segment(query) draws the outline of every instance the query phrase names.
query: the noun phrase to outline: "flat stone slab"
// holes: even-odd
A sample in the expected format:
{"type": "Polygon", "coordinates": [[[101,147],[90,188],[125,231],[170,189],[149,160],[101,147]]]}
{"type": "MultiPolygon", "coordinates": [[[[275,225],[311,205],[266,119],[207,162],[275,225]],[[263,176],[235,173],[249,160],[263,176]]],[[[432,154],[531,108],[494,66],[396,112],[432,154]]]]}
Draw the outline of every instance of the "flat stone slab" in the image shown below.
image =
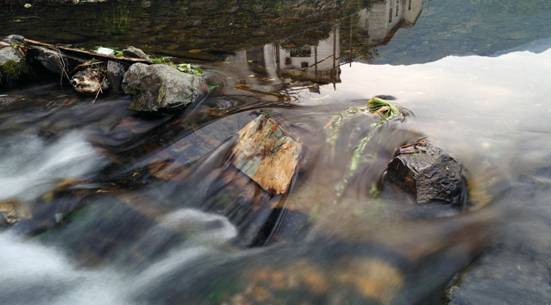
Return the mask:
{"type": "Polygon", "coordinates": [[[277,121],[265,115],[261,115],[240,130],[238,140],[233,149],[233,164],[236,167],[268,192],[275,195],[280,195],[287,192],[296,171],[302,149],[302,144],[290,137],[277,121]]]}

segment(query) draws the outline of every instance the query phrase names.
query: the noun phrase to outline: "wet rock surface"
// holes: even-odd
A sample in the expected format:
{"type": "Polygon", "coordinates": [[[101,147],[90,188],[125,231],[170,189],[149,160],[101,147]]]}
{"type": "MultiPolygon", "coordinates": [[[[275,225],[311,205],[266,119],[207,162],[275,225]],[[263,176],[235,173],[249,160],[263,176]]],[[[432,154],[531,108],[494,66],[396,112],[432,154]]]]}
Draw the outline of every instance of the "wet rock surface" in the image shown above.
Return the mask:
{"type": "Polygon", "coordinates": [[[239,138],[233,150],[234,159],[233,164],[239,169],[262,187],[266,191],[276,195],[280,195],[286,193],[295,174],[302,149],[302,144],[291,138],[276,120],[266,115],[261,115],[242,129],[239,133],[239,138]]]}
{"type": "Polygon", "coordinates": [[[55,74],[60,75],[67,72],[67,70],[71,68],[67,66],[59,52],[42,47],[34,46],[29,50],[29,54],[33,59],[37,63],[48,71],[55,74]]]}
{"type": "Polygon", "coordinates": [[[506,198],[496,203],[515,215],[517,221],[510,223],[508,227],[502,234],[504,238],[491,250],[486,252],[455,281],[448,292],[449,305],[474,305],[483,304],[487,305],[548,304],[551,299],[551,259],[549,255],[551,251],[551,207],[548,202],[551,195],[551,167],[546,167],[521,178],[508,190],[506,198]],[[539,215],[534,217],[529,215],[539,215]]]}
{"type": "Polygon", "coordinates": [[[132,96],[132,102],[129,107],[130,110],[142,112],[154,112],[162,110],[166,110],[182,108],[196,102],[205,96],[208,90],[207,86],[202,78],[189,74],[180,72],[175,68],[168,65],[159,64],[149,65],[138,63],[132,65],[126,73],[123,82],[123,89],[125,93],[132,96]]]}
{"type": "MultiPolygon", "coordinates": [[[[258,128],[248,140],[253,153],[246,155],[243,168],[237,170],[230,157],[232,137],[244,126],[225,124],[237,120],[232,114],[260,106],[254,101],[204,110],[205,101],[185,112],[163,117],[165,121],[121,111],[127,107],[127,96],[94,105],[70,92],[74,100],[56,102],[80,110],[36,115],[22,112],[12,116],[3,115],[0,126],[6,126],[4,118],[17,122],[36,121],[54,137],[69,129],[86,128],[94,133],[91,142],[113,162],[109,171],[89,175],[89,179],[104,182],[80,187],[50,195],[36,204],[35,227],[28,223],[29,235],[43,231],[38,238],[66,250],[79,261],[112,264],[118,269],[120,261],[131,270],[131,281],[154,261],[173,251],[175,258],[152,266],[156,276],[149,284],[161,287],[145,292],[139,301],[149,299],[151,304],[329,304],[441,304],[440,299],[430,303],[426,295],[441,293],[450,276],[464,268],[485,247],[475,240],[488,229],[466,225],[465,230],[455,236],[449,231],[462,226],[456,222],[471,216],[444,219],[439,225],[423,229],[403,230],[400,213],[404,208],[385,211],[393,226],[399,223],[397,235],[388,235],[383,226],[372,225],[373,230],[360,230],[382,215],[388,201],[377,199],[377,182],[397,146],[407,142],[397,139],[397,134],[377,130],[391,128],[387,122],[361,117],[346,123],[339,129],[334,144],[334,159],[328,158],[319,126],[312,124],[333,111],[330,106],[314,114],[316,107],[297,107],[258,128]],[[301,203],[320,209],[294,210],[284,199],[288,196],[273,196],[274,188],[266,187],[266,181],[287,168],[281,162],[280,122],[292,132],[294,141],[304,141],[305,152],[310,152],[308,166],[298,165],[302,172],[282,175],[283,190],[289,177],[297,177],[291,193],[301,192],[304,182],[315,176],[334,176],[338,179],[310,180],[312,187],[301,203]],[[227,265],[219,268],[226,256],[233,256],[225,245],[221,253],[209,252],[201,257],[214,256],[213,260],[184,262],[196,248],[186,242],[202,235],[213,237],[200,244],[201,250],[222,235],[233,237],[236,229],[240,234],[230,246],[265,246],[274,244],[274,248],[239,251],[227,265]],[[320,219],[339,227],[348,226],[347,215],[353,213],[360,220],[343,234],[320,225],[320,219]],[[348,186],[339,205],[323,198],[332,196],[341,176],[348,186]],[[330,236],[313,242],[308,233],[311,225],[330,236]],[[271,160],[264,177],[253,169],[264,160],[271,160]],[[397,236],[404,236],[402,244],[384,245],[397,236]],[[354,233],[368,238],[367,242],[354,240],[354,233]],[[134,193],[132,198],[120,195],[125,192],[134,193]],[[289,241],[286,249],[276,246],[289,241]],[[381,240],[368,239],[378,233],[381,240]],[[101,104],[107,104],[103,111],[97,112],[101,104]],[[235,287],[240,277],[241,287],[235,287]]],[[[533,281],[524,281],[534,286],[547,280],[545,262],[530,265],[529,259],[540,260],[540,256],[510,257],[495,254],[484,261],[486,270],[467,286],[471,278],[465,277],[465,288],[476,288],[476,281],[490,278],[494,269],[507,271],[508,288],[518,289],[516,271],[534,274],[533,281]]],[[[477,297],[464,291],[456,294],[456,301],[477,304],[490,304],[488,295],[498,295],[498,289],[490,293],[483,291],[477,297]]],[[[268,52],[257,49],[241,64],[260,67],[268,52]]],[[[287,103],[263,104],[270,113],[280,111],[287,103]]],[[[248,10],[246,4],[230,8],[232,18],[248,10]]],[[[243,77],[268,84],[267,76],[254,73],[243,77]]],[[[375,113],[385,119],[392,107],[383,106],[375,113]]],[[[409,209],[440,207],[447,209],[447,205],[411,205],[409,209]]],[[[131,31],[137,28],[132,22],[121,25],[131,31]]],[[[207,20],[202,24],[194,23],[194,27],[208,28],[207,20]]],[[[545,293],[528,301],[545,300],[545,293]]],[[[295,54],[303,43],[296,42],[293,47],[295,54]]],[[[318,86],[317,95],[329,89],[318,86]]],[[[206,54],[206,50],[193,50],[194,54],[206,54]]],[[[12,302],[3,292],[4,303],[12,302]]],[[[114,68],[113,76],[120,77],[118,69],[114,68]]],[[[266,31],[260,28],[259,35],[264,38],[266,31]]],[[[343,26],[341,33],[340,40],[347,32],[343,26]]],[[[178,20],[189,20],[178,13],[178,20]]],[[[233,26],[232,36],[240,31],[233,26]]],[[[492,284],[484,283],[488,290],[493,288],[492,284]]],[[[164,27],[165,32],[177,27],[164,27]]],[[[120,301],[113,304],[134,304],[120,301]]],[[[279,28],[287,22],[282,19],[279,28]]]]}
{"type": "Polygon", "coordinates": [[[142,50],[133,46],[130,46],[128,47],[122,51],[124,56],[134,58],[140,58],[148,60],[150,60],[150,57],[142,50]]]}
{"type": "Polygon", "coordinates": [[[111,86],[111,91],[114,93],[123,93],[121,88],[122,84],[122,80],[123,80],[126,69],[124,65],[118,62],[112,61],[108,61],[107,64],[107,70],[106,72],[108,80],[111,86]]]}
{"type": "MultiPolygon", "coordinates": [[[[334,241],[324,244],[325,239],[311,239],[300,244],[274,246],[257,252],[254,260],[250,261],[245,255],[214,259],[206,258],[206,265],[212,268],[191,281],[175,283],[168,280],[153,283],[152,294],[145,296],[157,304],[177,304],[183,300],[195,304],[392,304],[441,304],[434,293],[440,282],[450,278],[456,270],[463,268],[472,256],[484,242],[479,230],[472,236],[464,235],[457,223],[443,223],[438,227],[429,228],[433,232],[443,232],[432,236],[429,247],[425,247],[429,241],[401,232],[402,237],[389,241],[334,241]],[[443,245],[466,246],[443,252],[438,251],[443,245]],[[444,262],[448,261],[452,256],[456,259],[444,268],[438,268],[444,262]],[[203,290],[216,292],[205,296],[193,292],[203,290]],[[402,247],[409,248],[406,253],[396,252],[402,247]],[[423,270],[428,269],[432,272],[429,277],[423,270]],[[316,243],[321,241],[324,245],[316,248],[316,243]]],[[[179,277],[191,273],[195,274],[201,269],[194,266],[173,269],[175,276],[179,277]]]]}
{"type": "Polygon", "coordinates": [[[414,195],[418,204],[437,203],[442,203],[451,205],[455,207],[462,208],[466,206],[467,200],[467,190],[466,181],[463,175],[463,166],[442,150],[424,139],[413,144],[401,147],[393,160],[389,164],[385,178],[409,193],[414,195]]]}
{"type": "Polygon", "coordinates": [[[487,305],[540,304],[546,304],[551,298],[551,285],[541,284],[549,281],[549,265],[551,261],[546,256],[533,256],[510,251],[497,250],[488,254],[468,270],[457,287],[453,287],[449,293],[450,305],[474,305],[483,304],[487,305]]]}

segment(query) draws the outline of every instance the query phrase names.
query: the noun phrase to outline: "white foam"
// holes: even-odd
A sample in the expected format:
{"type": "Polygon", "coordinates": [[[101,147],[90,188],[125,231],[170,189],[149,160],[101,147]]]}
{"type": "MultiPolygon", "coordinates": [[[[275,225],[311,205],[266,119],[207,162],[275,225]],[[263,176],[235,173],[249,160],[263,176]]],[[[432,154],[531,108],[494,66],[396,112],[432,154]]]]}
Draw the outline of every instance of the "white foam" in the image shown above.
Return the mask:
{"type": "Polygon", "coordinates": [[[32,200],[47,190],[60,179],[79,177],[92,170],[101,162],[101,158],[86,140],[84,134],[77,132],[72,132],[52,143],[47,143],[39,137],[32,135],[18,136],[2,140],[2,146],[0,150],[0,200],[10,198],[18,198],[24,200],[32,200]]]}
{"type": "Polygon", "coordinates": [[[76,305],[98,304],[107,305],[118,305],[131,304],[122,293],[126,285],[121,281],[115,273],[107,271],[93,271],[79,270],[72,266],[69,260],[56,250],[34,242],[25,241],[15,237],[8,233],[0,233],[0,261],[2,265],[0,275],[0,300],[1,304],[20,305],[76,305]]]}
{"type": "Polygon", "coordinates": [[[203,212],[199,210],[189,209],[182,209],[169,214],[161,221],[161,225],[171,228],[178,231],[185,231],[186,234],[190,235],[190,242],[209,243],[223,243],[237,236],[238,231],[227,218],[222,216],[203,212]],[[208,228],[208,226],[213,224],[216,225],[212,228],[208,228]]]}
{"type": "MultiPolygon", "coordinates": [[[[166,258],[151,265],[137,276],[134,282],[134,289],[138,292],[174,270],[190,265],[197,260],[208,255],[214,254],[219,252],[217,247],[226,243],[238,235],[238,230],[227,218],[219,215],[203,212],[198,210],[185,208],[181,209],[169,214],[160,222],[159,227],[164,227],[182,233],[187,239],[182,246],[170,252],[166,258]]],[[[148,234],[154,234],[157,228],[153,228],[148,234]]]]}
{"type": "Polygon", "coordinates": [[[154,237],[158,231],[167,228],[182,233],[186,240],[181,246],[173,250],[164,258],[149,266],[144,270],[134,270],[131,275],[120,270],[110,269],[95,270],[79,269],[59,251],[36,242],[20,239],[8,232],[0,233],[0,304],[21,305],[97,305],[130,305],[135,304],[134,298],[163,278],[170,275],[172,271],[188,266],[200,259],[210,255],[225,256],[218,247],[236,236],[239,232],[225,217],[190,209],[182,209],[168,215],[155,227],[143,237],[154,237]]]}

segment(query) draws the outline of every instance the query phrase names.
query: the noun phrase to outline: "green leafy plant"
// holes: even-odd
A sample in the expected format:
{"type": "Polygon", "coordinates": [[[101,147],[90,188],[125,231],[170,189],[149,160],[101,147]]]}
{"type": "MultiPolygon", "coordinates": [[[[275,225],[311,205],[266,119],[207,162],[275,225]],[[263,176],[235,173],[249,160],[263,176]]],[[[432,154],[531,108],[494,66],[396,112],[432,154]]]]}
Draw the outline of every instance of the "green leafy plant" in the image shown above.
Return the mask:
{"type": "MultiPolygon", "coordinates": [[[[351,180],[358,171],[361,165],[377,157],[366,154],[366,149],[372,140],[375,132],[381,128],[383,128],[388,121],[399,118],[403,118],[406,116],[399,107],[389,101],[379,97],[373,97],[367,101],[367,105],[353,106],[333,116],[329,123],[326,126],[327,137],[326,141],[330,145],[332,154],[334,154],[335,147],[342,128],[346,122],[350,121],[355,118],[363,116],[379,118],[375,121],[371,120],[370,124],[371,128],[364,137],[357,142],[353,149],[348,168],[342,180],[337,184],[336,188],[337,198],[340,198],[344,193],[351,180]]],[[[377,192],[376,186],[372,186],[369,194],[375,196],[377,192]]]]}
{"type": "Polygon", "coordinates": [[[400,109],[395,105],[389,101],[378,97],[372,97],[368,102],[368,107],[370,112],[380,115],[383,119],[388,120],[402,115],[400,109]]]}
{"type": "Polygon", "coordinates": [[[197,76],[201,76],[203,74],[203,70],[198,66],[187,63],[181,63],[183,64],[178,64],[176,67],[180,72],[192,74],[197,76]]]}
{"type": "Polygon", "coordinates": [[[166,57],[163,56],[159,57],[151,57],[151,62],[154,64],[162,64],[175,65],[170,57],[166,57]]]}

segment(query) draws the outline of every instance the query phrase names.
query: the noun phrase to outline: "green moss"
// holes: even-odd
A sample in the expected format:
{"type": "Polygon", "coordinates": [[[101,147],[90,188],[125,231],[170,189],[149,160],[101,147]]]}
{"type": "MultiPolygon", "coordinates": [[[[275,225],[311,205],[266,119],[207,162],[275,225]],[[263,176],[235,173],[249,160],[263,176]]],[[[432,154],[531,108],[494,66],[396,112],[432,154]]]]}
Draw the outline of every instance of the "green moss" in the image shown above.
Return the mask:
{"type": "Polygon", "coordinates": [[[191,74],[198,76],[201,76],[203,73],[203,71],[199,66],[190,64],[188,63],[184,63],[177,65],[177,69],[181,72],[191,74]]]}
{"type": "Polygon", "coordinates": [[[174,65],[170,57],[153,57],[155,56],[151,57],[151,62],[154,64],[163,64],[174,65]]]}
{"type": "MultiPolygon", "coordinates": [[[[335,114],[326,128],[327,137],[325,141],[330,145],[331,151],[334,155],[336,145],[340,132],[345,123],[350,121],[355,118],[371,114],[375,115],[376,120],[369,122],[371,128],[366,135],[357,142],[353,149],[348,167],[341,181],[336,185],[335,189],[338,201],[343,196],[348,186],[362,165],[375,161],[377,157],[366,153],[367,148],[373,138],[374,133],[381,128],[389,121],[405,117],[405,115],[397,105],[387,100],[377,97],[373,97],[367,101],[366,105],[348,107],[345,111],[335,114]]],[[[378,188],[372,186],[369,194],[373,197],[378,196],[378,188]]],[[[371,145],[377,145],[377,143],[371,145]]]]}
{"type": "Polygon", "coordinates": [[[14,80],[18,79],[23,75],[25,71],[24,66],[25,68],[25,65],[23,61],[18,62],[11,60],[3,64],[0,68],[0,69],[2,73],[7,79],[14,80]]]}
{"type": "Polygon", "coordinates": [[[389,101],[378,97],[374,97],[368,101],[369,112],[373,113],[378,114],[382,120],[389,120],[401,115],[403,115],[398,107],[389,101]]]}
{"type": "Polygon", "coordinates": [[[154,64],[165,64],[171,66],[175,68],[179,71],[184,73],[191,74],[198,76],[204,75],[203,74],[203,72],[202,68],[196,65],[191,64],[187,63],[182,63],[178,64],[174,63],[171,57],[158,57],[152,56],[150,61],[154,64]]]}
{"type": "Polygon", "coordinates": [[[341,129],[345,123],[359,116],[365,115],[369,113],[369,108],[366,104],[362,106],[353,106],[346,109],[345,111],[338,113],[332,117],[326,128],[327,136],[327,142],[333,149],[335,146],[341,129]]]}

